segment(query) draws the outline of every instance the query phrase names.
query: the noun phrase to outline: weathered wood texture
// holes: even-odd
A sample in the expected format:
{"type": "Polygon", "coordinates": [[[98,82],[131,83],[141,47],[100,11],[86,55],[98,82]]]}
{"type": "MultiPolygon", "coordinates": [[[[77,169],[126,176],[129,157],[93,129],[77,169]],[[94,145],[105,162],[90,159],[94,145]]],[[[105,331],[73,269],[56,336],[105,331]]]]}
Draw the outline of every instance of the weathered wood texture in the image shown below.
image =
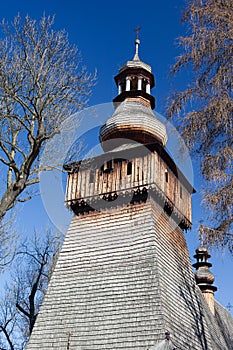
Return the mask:
{"type": "Polygon", "coordinates": [[[181,218],[183,217],[191,223],[191,195],[180,179],[179,174],[175,174],[157,152],[143,152],[146,153],[128,160],[116,159],[110,159],[102,164],[98,164],[90,163],[89,166],[80,166],[75,172],[68,174],[68,182],[66,196],[66,202],[68,206],[76,201],[85,200],[89,203],[96,198],[113,193],[117,194],[122,193],[124,194],[138,188],[146,188],[149,192],[154,190],[161,194],[161,197],[168,200],[170,204],[179,214],[181,218]],[[129,163],[131,163],[131,171],[129,171],[129,163]]]}
{"type": "Polygon", "coordinates": [[[169,330],[173,336],[173,343],[180,349],[207,350],[229,350],[214,319],[203,306],[204,300],[196,284],[182,230],[175,223],[151,198],[145,203],[137,204],[95,212],[74,217],[65,239],[64,245],[50,283],[48,290],[28,345],[28,350],[47,350],[51,349],[90,350],[108,349],[115,350],[144,350],[163,339],[165,331],[169,330]],[[206,322],[207,315],[214,324],[215,334],[210,335],[206,322]],[[213,346],[213,336],[216,344],[213,346]]]}

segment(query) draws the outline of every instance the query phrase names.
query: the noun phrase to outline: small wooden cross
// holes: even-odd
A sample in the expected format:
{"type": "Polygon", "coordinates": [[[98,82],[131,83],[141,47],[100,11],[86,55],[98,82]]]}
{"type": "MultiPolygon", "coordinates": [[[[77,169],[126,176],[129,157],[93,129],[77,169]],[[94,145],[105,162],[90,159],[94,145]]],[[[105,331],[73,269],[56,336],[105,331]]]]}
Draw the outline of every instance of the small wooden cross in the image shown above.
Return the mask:
{"type": "Polygon", "coordinates": [[[136,39],[139,39],[139,32],[141,29],[140,25],[139,27],[138,25],[134,30],[136,33],[136,39]]]}

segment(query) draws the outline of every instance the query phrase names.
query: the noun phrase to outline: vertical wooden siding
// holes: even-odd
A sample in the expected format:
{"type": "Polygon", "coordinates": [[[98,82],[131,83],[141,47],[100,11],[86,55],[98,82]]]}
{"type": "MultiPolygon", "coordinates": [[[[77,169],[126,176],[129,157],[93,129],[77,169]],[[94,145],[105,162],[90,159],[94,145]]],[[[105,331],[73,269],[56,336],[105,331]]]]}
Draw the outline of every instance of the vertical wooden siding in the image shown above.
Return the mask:
{"type": "Polygon", "coordinates": [[[117,159],[112,161],[112,168],[106,169],[106,166],[95,168],[90,165],[90,168],[80,167],[79,171],[69,174],[67,186],[66,200],[68,203],[73,200],[83,199],[114,192],[125,191],[144,186],[148,186],[155,184],[170,200],[181,213],[191,222],[191,198],[190,194],[160,156],[155,152],[140,157],[136,157],[131,160],[132,166],[132,173],[127,176],[127,166],[130,161],[117,159]],[[166,172],[168,178],[166,182],[166,172]]]}

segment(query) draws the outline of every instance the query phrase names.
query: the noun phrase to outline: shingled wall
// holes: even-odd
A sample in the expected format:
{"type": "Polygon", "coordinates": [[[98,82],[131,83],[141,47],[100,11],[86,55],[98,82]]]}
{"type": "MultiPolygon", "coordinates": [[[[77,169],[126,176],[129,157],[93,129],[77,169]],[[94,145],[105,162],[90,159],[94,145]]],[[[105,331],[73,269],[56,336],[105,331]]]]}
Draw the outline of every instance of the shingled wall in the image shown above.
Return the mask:
{"type": "MultiPolygon", "coordinates": [[[[219,347],[212,347],[211,337],[207,329],[200,291],[195,282],[182,230],[162,210],[151,198],[145,203],[139,203],[122,208],[110,209],[74,217],[67,233],[61,253],[29,343],[27,349],[89,350],[105,349],[118,350],[145,350],[163,339],[165,331],[169,330],[173,336],[172,341],[180,349],[205,350],[215,350],[219,347]]],[[[218,341],[222,350],[227,350],[223,338],[218,341]]]]}

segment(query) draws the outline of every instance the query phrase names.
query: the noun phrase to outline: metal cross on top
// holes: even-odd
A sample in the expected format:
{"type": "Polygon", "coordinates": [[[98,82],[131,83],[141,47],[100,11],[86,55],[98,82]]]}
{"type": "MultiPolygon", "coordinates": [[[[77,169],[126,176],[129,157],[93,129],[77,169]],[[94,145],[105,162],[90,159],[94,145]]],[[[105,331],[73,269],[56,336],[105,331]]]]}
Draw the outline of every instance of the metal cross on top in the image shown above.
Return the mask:
{"type": "Polygon", "coordinates": [[[140,25],[139,27],[138,25],[134,30],[136,33],[136,39],[139,39],[139,32],[141,29],[140,25]]]}

